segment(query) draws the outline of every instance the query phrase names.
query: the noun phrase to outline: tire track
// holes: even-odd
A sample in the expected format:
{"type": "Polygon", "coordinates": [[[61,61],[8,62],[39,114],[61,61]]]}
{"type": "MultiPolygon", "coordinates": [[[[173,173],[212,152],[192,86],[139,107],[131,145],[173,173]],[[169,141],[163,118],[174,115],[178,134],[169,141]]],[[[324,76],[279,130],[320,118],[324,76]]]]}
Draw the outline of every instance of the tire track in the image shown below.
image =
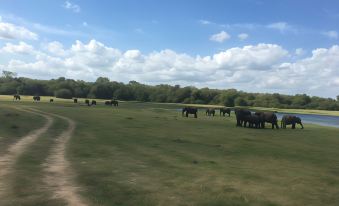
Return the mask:
{"type": "Polygon", "coordinates": [[[38,137],[47,132],[50,127],[51,127],[53,123],[53,119],[51,116],[33,111],[28,111],[20,109],[18,109],[22,111],[31,113],[42,116],[47,120],[43,127],[42,127],[31,132],[27,135],[23,137],[18,141],[14,144],[10,145],[5,155],[0,156],[0,199],[5,195],[8,190],[9,192],[9,186],[6,178],[8,174],[10,174],[12,169],[15,164],[18,157],[24,152],[27,147],[36,141],[38,137]]]}
{"type": "Polygon", "coordinates": [[[71,164],[66,158],[65,154],[67,144],[71,137],[76,127],[75,121],[67,117],[51,113],[43,112],[35,109],[31,109],[31,110],[56,117],[65,120],[68,124],[68,128],[63,131],[60,135],[56,137],[56,145],[52,149],[46,160],[44,164],[43,163],[45,176],[44,177],[44,181],[48,188],[53,194],[53,198],[61,199],[65,201],[67,205],[76,206],[88,206],[85,202],[79,195],[80,187],[77,186],[74,181],[74,174],[75,174],[71,168],[71,164]]]}

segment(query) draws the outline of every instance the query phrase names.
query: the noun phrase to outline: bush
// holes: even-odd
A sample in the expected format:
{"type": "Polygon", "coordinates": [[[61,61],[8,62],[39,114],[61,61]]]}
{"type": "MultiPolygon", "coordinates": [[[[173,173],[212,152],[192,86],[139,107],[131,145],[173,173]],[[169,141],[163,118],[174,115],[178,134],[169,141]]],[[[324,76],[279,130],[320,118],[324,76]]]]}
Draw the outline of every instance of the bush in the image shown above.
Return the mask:
{"type": "Polygon", "coordinates": [[[72,95],[73,96],[71,91],[68,89],[60,89],[55,92],[55,96],[58,98],[71,99],[72,99],[72,95]]]}

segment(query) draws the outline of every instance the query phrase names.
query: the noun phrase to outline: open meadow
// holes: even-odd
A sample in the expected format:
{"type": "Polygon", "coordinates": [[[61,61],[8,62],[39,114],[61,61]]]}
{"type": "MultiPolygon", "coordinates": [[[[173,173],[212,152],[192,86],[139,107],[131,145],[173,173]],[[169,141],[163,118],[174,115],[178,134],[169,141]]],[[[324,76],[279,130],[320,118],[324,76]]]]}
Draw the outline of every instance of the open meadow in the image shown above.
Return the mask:
{"type": "Polygon", "coordinates": [[[181,117],[181,105],[131,102],[120,102],[118,107],[105,106],[102,100],[98,100],[98,106],[86,106],[82,99],[75,105],[72,100],[55,99],[53,103],[48,103],[49,97],[43,97],[42,102],[33,103],[32,97],[25,97],[20,101],[13,102],[10,96],[0,96],[0,205],[53,205],[133,206],[151,205],[245,206],[295,206],[305,205],[312,206],[327,205],[336,206],[339,202],[339,129],[309,124],[305,124],[305,129],[286,129],[272,130],[267,123],[266,129],[237,128],[234,112],[230,117],[220,117],[218,111],[215,117],[205,116],[205,111],[200,108],[197,119],[181,117]]]}

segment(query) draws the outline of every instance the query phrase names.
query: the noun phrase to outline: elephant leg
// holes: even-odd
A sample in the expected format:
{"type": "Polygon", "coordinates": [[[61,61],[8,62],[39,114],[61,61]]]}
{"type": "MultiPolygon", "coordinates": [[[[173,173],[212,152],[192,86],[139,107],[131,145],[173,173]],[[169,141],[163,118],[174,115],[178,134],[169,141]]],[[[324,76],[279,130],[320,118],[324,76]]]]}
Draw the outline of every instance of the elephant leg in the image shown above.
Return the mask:
{"type": "Polygon", "coordinates": [[[188,119],[188,112],[186,112],[186,116],[188,119]]]}
{"type": "Polygon", "coordinates": [[[300,122],[301,128],[302,129],[304,129],[302,122],[301,124],[300,122]]]}
{"type": "Polygon", "coordinates": [[[295,129],[295,123],[292,123],[292,129],[295,129]]]}
{"type": "Polygon", "coordinates": [[[194,118],[197,118],[197,113],[195,113],[194,116],[194,118]]]}

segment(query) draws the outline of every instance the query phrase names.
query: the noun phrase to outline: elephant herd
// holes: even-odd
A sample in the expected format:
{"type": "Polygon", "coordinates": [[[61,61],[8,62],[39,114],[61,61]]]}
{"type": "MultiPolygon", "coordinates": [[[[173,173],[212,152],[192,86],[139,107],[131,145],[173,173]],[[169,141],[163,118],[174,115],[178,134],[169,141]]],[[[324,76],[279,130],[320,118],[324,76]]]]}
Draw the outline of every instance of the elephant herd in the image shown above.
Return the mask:
{"type": "MultiPolygon", "coordinates": [[[[107,100],[109,101],[105,101],[104,104],[108,106],[113,106],[117,107],[119,103],[118,102],[117,100],[107,100]]],[[[91,100],[91,101],[87,99],[86,98],[85,103],[88,106],[98,105],[97,104],[96,100],[91,100]]],[[[16,94],[14,95],[13,96],[13,101],[20,101],[21,99],[20,95],[16,94]]],[[[37,95],[36,95],[32,97],[34,102],[39,102],[41,99],[41,97],[37,95]]],[[[77,98],[73,98],[73,101],[74,103],[78,103],[78,99],[77,98]]],[[[55,102],[54,101],[54,99],[52,98],[48,101],[51,103],[55,102]]]]}
{"type": "MultiPolygon", "coordinates": [[[[277,115],[273,112],[252,112],[248,110],[244,109],[234,109],[235,114],[236,118],[236,126],[239,127],[257,128],[257,129],[261,128],[265,128],[265,124],[267,123],[271,124],[272,129],[279,129],[277,115]]],[[[292,129],[295,129],[298,123],[301,127],[302,130],[304,127],[300,118],[296,116],[292,115],[283,115],[281,122],[281,128],[286,128],[287,125],[292,125],[292,129]]],[[[182,116],[188,117],[191,113],[196,119],[198,116],[198,109],[191,107],[184,107],[182,110],[182,116]]],[[[231,112],[231,108],[220,108],[220,116],[227,114],[230,116],[231,112]]],[[[215,109],[209,107],[206,111],[206,116],[215,116],[215,109]]]]}

